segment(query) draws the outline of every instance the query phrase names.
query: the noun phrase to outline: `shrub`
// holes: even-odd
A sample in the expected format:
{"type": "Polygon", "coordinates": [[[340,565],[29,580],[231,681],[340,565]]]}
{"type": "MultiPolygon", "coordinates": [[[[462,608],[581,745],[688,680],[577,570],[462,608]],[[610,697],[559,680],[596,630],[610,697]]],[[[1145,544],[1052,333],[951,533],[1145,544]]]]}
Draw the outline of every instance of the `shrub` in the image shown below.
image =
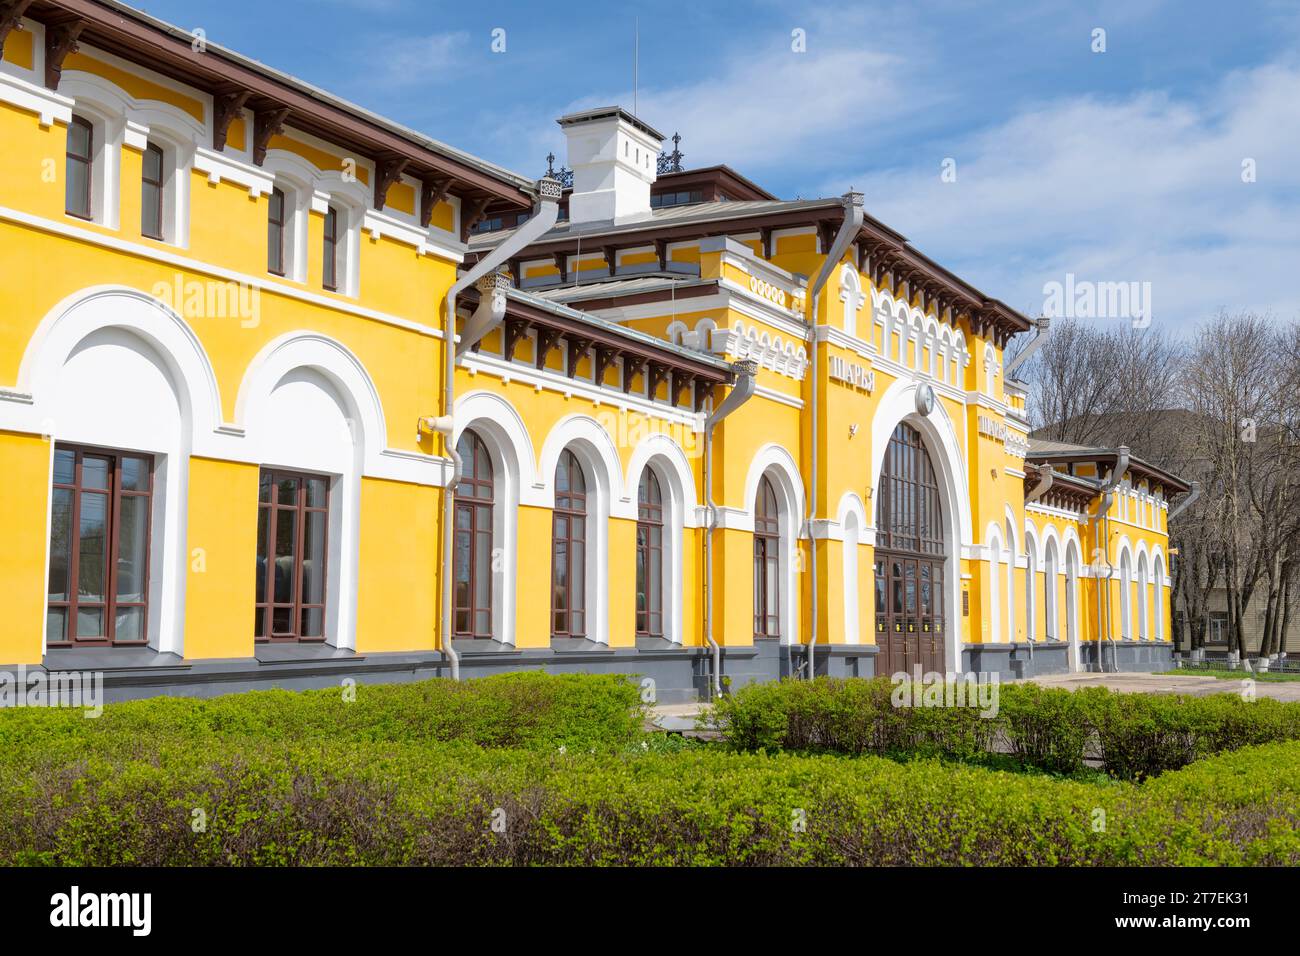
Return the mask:
{"type": "Polygon", "coordinates": [[[741,751],[787,750],[850,754],[923,754],[966,760],[985,760],[990,752],[1007,752],[1025,766],[1066,775],[1082,773],[1089,758],[1098,761],[1107,773],[1120,779],[1139,780],[1183,767],[1205,757],[1251,745],[1300,739],[1300,704],[1264,699],[1248,701],[1231,694],[1195,697],[1116,693],[1100,687],[1071,691],[1022,683],[1000,685],[998,714],[985,718],[973,707],[895,707],[891,699],[892,683],[888,678],[867,679],[823,679],[748,686],[718,702],[704,722],[721,731],[729,745],[741,751]]]}
{"type": "Polygon", "coordinates": [[[0,711],[0,749],[60,745],[77,752],[92,740],[96,747],[130,751],[160,737],[194,742],[216,737],[254,738],[288,742],[322,739],[334,740],[435,742],[466,741],[486,747],[619,748],[641,738],[643,717],[636,686],[622,675],[549,675],[538,672],[519,672],[460,682],[438,679],[412,683],[355,686],[355,701],[345,700],[341,689],[301,691],[267,690],[203,699],[162,697],[108,705],[100,717],[87,720],[82,711],[20,709],[0,711]]]}
{"type": "Polygon", "coordinates": [[[164,739],[149,754],[94,756],[68,761],[62,751],[22,761],[0,752],[0,864],[147,865],[309,864],[432,865],[1051,865],[1300,864],[1300,744],[1272,745],[1215,758],[1144,784],[1092,784],[1007,773],[925,759],[904,763],[876,758],[745,754],[698,748],[672,754],[481,749],[464,743],[365,743],[314,739],[291,742],[214,738],[203,749],[164,739]]]}

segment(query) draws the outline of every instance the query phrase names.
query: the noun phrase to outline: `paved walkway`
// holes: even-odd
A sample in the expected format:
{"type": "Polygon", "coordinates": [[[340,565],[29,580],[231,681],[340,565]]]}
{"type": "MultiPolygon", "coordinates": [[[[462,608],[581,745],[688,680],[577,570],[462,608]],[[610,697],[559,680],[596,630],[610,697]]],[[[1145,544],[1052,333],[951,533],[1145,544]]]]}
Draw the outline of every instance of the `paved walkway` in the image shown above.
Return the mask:
{"type": "MultiPolygon", "coordinates": [[[[1028,681],[1046,687],[1061,687],[1072,690],[1081,687],[1103,686],[1115,691],[1168,694],[1172,693],[1201,696],[1219,693],[1241,693],[1242,685],[1239,681],[1219,679],[1202,675],[1172,676],[1145,673],[1127,672],[1110,674],[1089,673],[1041,676],[1028,681]]],[[[679,732],[694,730],[696,715],[708,705],[704,703],[684,703],[650,707],[650,721],[660,730],[679,732]]],[[[1269,697],[1284,701],[1300,701],[1300,682],[1273,682],[1255,681],[1254,690],[1257,697],[1269,697]]]]}
{"type": "MultiPolygon", "coordinates": [[[[1201,696],[1219,693],[1241,693],[1242,683],[1235,680],[1224,680],[1202,675],[1172,676],[1142,673],[1120,673],[1108,674],[1082,673],[1074,674],[1041,676],[1028,681],[1047,687],[1063,687],[1070,690],[1079,687],[1103,686],[1116,691],[1154,693],[1173,693],[1201,696]]],[[[1284,701],[1300,701],[1300,681],[1284,682],[1260,680],[1254,682],[1254,691],[1257,697],[1269,697],[1284,701]]],[[[1243,679],[1250,675],[1243,674],[1243,679]]]]}

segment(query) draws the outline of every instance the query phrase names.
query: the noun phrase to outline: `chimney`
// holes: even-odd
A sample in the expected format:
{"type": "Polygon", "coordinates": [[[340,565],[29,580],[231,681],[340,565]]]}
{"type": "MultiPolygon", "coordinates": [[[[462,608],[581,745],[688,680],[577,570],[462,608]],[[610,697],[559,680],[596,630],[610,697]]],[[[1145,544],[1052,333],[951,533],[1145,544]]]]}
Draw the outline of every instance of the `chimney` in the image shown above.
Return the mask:
{"type": "Polygon", "coordinates": [[[574,225],[591,222],[620,222],[650,215],[650,187],[657,177],[657,161],[664,139],[662,134],[620,107],[611,106],[565,115],[556,122],[564,129],[567,141],[568,165],[573,172],[573,190],[569,198],[569,220],[574,225]]]}

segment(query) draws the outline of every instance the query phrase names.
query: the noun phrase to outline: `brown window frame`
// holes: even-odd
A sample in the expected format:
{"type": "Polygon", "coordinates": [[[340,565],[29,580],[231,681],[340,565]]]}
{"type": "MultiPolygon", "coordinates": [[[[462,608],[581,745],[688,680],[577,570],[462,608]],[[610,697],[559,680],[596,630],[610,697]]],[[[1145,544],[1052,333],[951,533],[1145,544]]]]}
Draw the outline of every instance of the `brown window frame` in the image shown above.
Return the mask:
{"type": "Polygon", "coordinates": [[[769,475],[764,475],[761,479],[755,502],[754,535],[754,639],[781,638],[780,615],[780,551],[781,547],[779,501],[769,475]],[[777,582],[774,587],[769,587],[773,580],[777,582]],[[771,568],[775,569],[773,575],[768,573],[771,568]]]}
{"type": "Polygon", "coordinates": [[[585,638],[587,619],[590,612],[585,586],[588,557],[587,532],[589,523],[587,481],[580,462],[571,450],[565,449],[561,454],[555,473],[555,505],[553,511],[551,592],[551,616],[552,636],[559,638],[585,638]],[[557,579],[558,559],[561,553],[565,555],[567,571],[566,579],[562,584],[557,579]],[[573,557],[574,553],[582,553],[582,574],[575,577],[573,557]],[[567,475],[566,488],[562,491],[560,482],[561,468],[567,475]],[[562,594],[564,598],[563,608],[556,601],[562,594]]]}
{"type": "Polygon", "coordinates": [[[331,205],[327,209],[324,219],[322,275],[322,285],[327,290],[337,292],[339,287],[338,278],[338,222],[339,218],[337,208],[331,205]]]}
{"type": "Polygon", "coordinates": [[[94,126],[92,122],[78,115],[73,115],[69,123],[69,134],[74,126],[85,129],[87,137],[87,149],[85,157],[73,154],[70,135],[65,152],[65,214],[92,222],[94,217],[93,194],[94,157],[95,153],[94,126]],[[83,213],[67,207],[72,178],[68,173],[68,166],[74,162],[83,164],[86,170],[84,195],[85,209],[83,213]]]}
{"type": "Polygon", "coordinates": [[[255,644],[296,643],[325,643],[327,629],[330,528],[329,513],[332,490],[330,476],[277,468],[262,468],[259,478],[257,558],[266,558],[263,581],[263,601],[255,601],[255,615],[260,616],[262,634],[258,635],[255,621],[254,638],[255,644]],[[293,512],[295,516],[292,581],[293,587],[292,601],[275,601],[275,560],[273,553],[280,512],[293,512]],[[303,568],[305,556],[306,517],[314,512],[323,514],[322,530],[323,544],[320,574],[321,600],[317,602],[303,602],[303,568]],[[321,624],[320,635],[303,635],[303,611],[319,609],[321,624]],[[308,481],[325,481],[325,502],[323,506],[307,505],[308,481]],[[286,478],[297,481],[294,503],[286,504],[279,502],[278,483],[286,478]],[[292,632],[277,632],[273,629],[276,609],[291,609],[292,632]],[[268,500],[262,500],[263,479],[269,477],[270,486],[268,500]],[[262,535],[262,511],[268,512],[265,539],[262,535]]]}
{"type": "Polygon", "coordinates": [[[463,472],[455,493],[453,604],[453,635],[458,638],[475,639],[491,639],[493,607],[490,564],[493,544],[495,510],[494,491],[494,469],[486,446],[479,435],[467,428],[457,442],[457,450],[463,461],[463,472]],[[476,597],[478,592],[481,550],[486,544],[489,568],[486,606],[479,606],[476,597]],[[461,579],[462,554],[468,563],[466,570],[466,591],[469,601],[464,601],[457,585],[461,579]]]}
{"type": "Polygon", "coordinates": [[[159,241],[164,241],[165,175],[165,155],[162,148],[151,142],[146,145],[142,160],[141,231],[142,236],[159,241]],[[152,223],[145,222],[148,213],[147,198],[149,186],[156,189],[157,207],[152,223]],[[157,156],[158,166],[158,180],[152,180],[147,177],[147,160],[151,154],[157,156]]]}
{"type": "Polygon", "coordinates": [[[635,635],[641,637],[664,637],[663,537],[665,532],[663,494],[660,481],[651,468],[646,468],[638,485],[638,519],[636,529],[636,580],[635,635]],[[652,568],[657,569],[657,576],[651,573],[652,568]]]}
{"type": "Polygon", "coordinates": [[[284,244],[288,216],[287,194],[278,187],[273,186],[268,203],[268,254],[267,271],[273,275],[284,277],[287,271],[284,244]],[[274,202],[278,198],[280,211],[278,220],[274,215],[274,202]],[[271,230],[274,230],[275,240],[273,243],[271,230]]]}
{"type": "MultiPolygon", "coordinates": [[[[46,642],[47,648],[90,647],[136,647],[148,645],[150,579],[152,559],[153,503],[156,467],[155,457],[150,454],[57,442],[55,450],[75,453],[73,483],[59,482],[51,478],[51,499],[55,490],[71,491],[67,573],[68,600],[49,601],[49,581],[47,576],[46,609],[65,609],[64,640],[46,642]],[[107,497],[104,590],[102,601],[82,601],[79,594],[80,560],[80,520],[83,493],[107,497]],[[145,498],[143,601],[121,601],[117,599],[118,569],[120,553],[121,502],[123,497],[145,498]],[[148,470],[148,490],[123,490],[120,468],[124,457],[145,460],[148,470]],[[141,639],[120,641],[116,640],[116,615],[120,608],[141,608],[141,639]],[[86,457],[110,459],[108,489],[84,488],[83,464],[86,457]],[[84,638],[76,636],[78,611],[92,607],[101,610],[104,619],[100,635],[84,638]]],[[[52,558],[53,540],[48,543],[52,558]]]]}

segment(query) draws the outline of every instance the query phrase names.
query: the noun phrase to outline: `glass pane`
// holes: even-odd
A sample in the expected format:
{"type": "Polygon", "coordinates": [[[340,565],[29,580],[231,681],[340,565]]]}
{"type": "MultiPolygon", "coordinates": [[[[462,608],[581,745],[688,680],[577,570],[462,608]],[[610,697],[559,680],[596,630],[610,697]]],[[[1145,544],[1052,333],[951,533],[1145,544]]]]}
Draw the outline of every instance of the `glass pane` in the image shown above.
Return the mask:
{"type": "Polygon", "coordinates": [[[265,637],[265,608],[255,608],[255,627],[254,631],[255,637],[265,637]]]}
{"type": "Polygon", "coordinates": [[[477,537],[477,546],[475,552],[475,607],[480,608],[490,607],[491,559],[490,536],[480,532],[477,537]]]}
{"type": "Polygon", "coordinates": [[[572,545],[571,580],[572,604],[575,611],[585,609],[585,548],[576,540],[572,545]]]}
{"type": "Polygon", "coordinates": [[[77,638],[94,638],[103,636],[103,608],[87,609],[78,608],[77,617],[77,638]]]}
{"type": "Polygon", "coordinates": [[[778,608],[778,561],[774,558],[769,558],[766,562],[766,580],[765,585],[767,596],[765,611],[768,615],[768,634],[777,634],[775,623],[778,608]]]}
{"type": "Polygon", "coordinates": [[[131,457],[122,457],[121,462],[121,472],[122,490],[146,492],[150,490],[149,485],[149,464],[146,459],[131,457]]]}
{"type": "Polygon", "coordinates": [[[65,207],[67,212],[87,218],[92,214],[88,204],[89,164],[69,157],[66,163],[66,184],[65,207]]]}
{"type": "Polygon", "coordinates": [[[63,601],[68,600],[71,546],[72,497],[73,493],[70,489],[55,489],[53,493],[50,546],[50,565],[47,594],[50,601],[63,601]]]}
{"type": "Polygon", "coordinates": [[[259,502],[267,503],[271,501],[271,496],[272,476],[267,471],[260,474],[259,483],[259,502]]]}
{"type": "Polygon", "coordinates": [[[307,507],[316,508],[326,508],[328,503],[328,481],[324,478],[308,478],[307,483],[307,507]]]}
{"type": "Polygon", "coordinates": [[[144,617],[143,608],[133,607],[116,609],[114,641],[135,641],[144,639],[144,617]]]}
{"type": "Polygon", "coordinates": [[[278,502],[283,505],[297,505],[298,482],[298,478],[288,477],[282,477],[277,480],[278,495],[277,496],[278,502]]]}
{"type": "Polygon", "coordinates": [[[302,570],[303,588],[302,604],[321,604],[324,598],[324,578],[326,562],[326,515],[322,512],[311,512],[305,515],[302,570]]]}
{"type": "Polygon", "coordinates": [[[474,619],[475,632],[479,634],[491,634],[490,613],[488,610],[480,610],[475,612],[474,619]]]}
{"type": "Polygon", "coordinates": [[[75,452],[66,450],[56,450],[54,458],[54,483],[71,484],[75,481],[75,452]]]}
{"type": "Polygon", "coordinates": [[[553,605],[558,610],[568,609],[568,566],[567,545],[562,542],[556,542],[553,562],[553,605]]]}
{"type": "Polygon", "coordinates": [[[147,557],[148,551],[147,530],[149,498],[142,496],[122,496],[120,502],[120,510],[116,589],[118,599],[124,602],[142,602],[146,599],[147,579],[147,557]]]}
{"type": "Polygon", "coordinates": [[[256,573],[256,602],[260,604],[266,602],[266,584],[269,524],[270,508],[259,508],[258,515],[256,573]]]}
{"type": "Polygon", "coordinates": [[[47,642],[60,642],[66,640],[66,628],[67,608],[49,608],[47,612],[46,637],[47,642]]]}
{"type": "Polygon", "coordinates": [[[280,510],[276,516],[275,571],[274,602],[279,603],[291,603],[294,599],[294,569],[296,549],[296,512],[280,510]]]}
{"type": "Polygon", "coordinates": [[[301,637],[319,637],[323,635],[323,610],[319,608],[303,608],[302,613],[302,626],[301,637]]]}
{"type": "Polygon", "coordinates": [[[143,161],[143,178],[155,183],[160,182],[162,178],[162,154],[160,150],[154,147],[150,147],[145,150],[143,161]]]}
{"type": "Polygon", "coordinates": [[[143,183],[142,188],[141,227],[142,235],[157,238],[161,235],[160,230],[162,198],[162,192],[160,187],[151,183],[143,183]]]}
{"type": "Polygon", "coordinates": [[[293,609],[277,607],[273,611],[272,622],[273,634],[280,635],[291,634],[293,630],[293,609]]]}
{"type": "Polygon", "coordinates": [[[81,497],[80,514],[78,586],[78,592],[83,599],[94,602],[103,601],[105,586],[107,535],[106,515],[108,496],[100,494],[83,493],[81,497]]]}
{"type": "Polygon", "coordinates": [[[88,156],[90,148],[91,128],[78,122],[68,124],[67,152],[83,158],[88,156]]]}
{"type": "Polygon", "coordinates": [[[583,636],[585,633],[585,616],[583,612],[579,610],[574,610],[570,615],[569,633],[575,636],[583,636]]]}
{"type": "Polygon", "coordinates": [[[90,489],[107,489],[111,470],[109,459],[90,456],[83,456],[82,469],[82,487],[90,489]]]}

